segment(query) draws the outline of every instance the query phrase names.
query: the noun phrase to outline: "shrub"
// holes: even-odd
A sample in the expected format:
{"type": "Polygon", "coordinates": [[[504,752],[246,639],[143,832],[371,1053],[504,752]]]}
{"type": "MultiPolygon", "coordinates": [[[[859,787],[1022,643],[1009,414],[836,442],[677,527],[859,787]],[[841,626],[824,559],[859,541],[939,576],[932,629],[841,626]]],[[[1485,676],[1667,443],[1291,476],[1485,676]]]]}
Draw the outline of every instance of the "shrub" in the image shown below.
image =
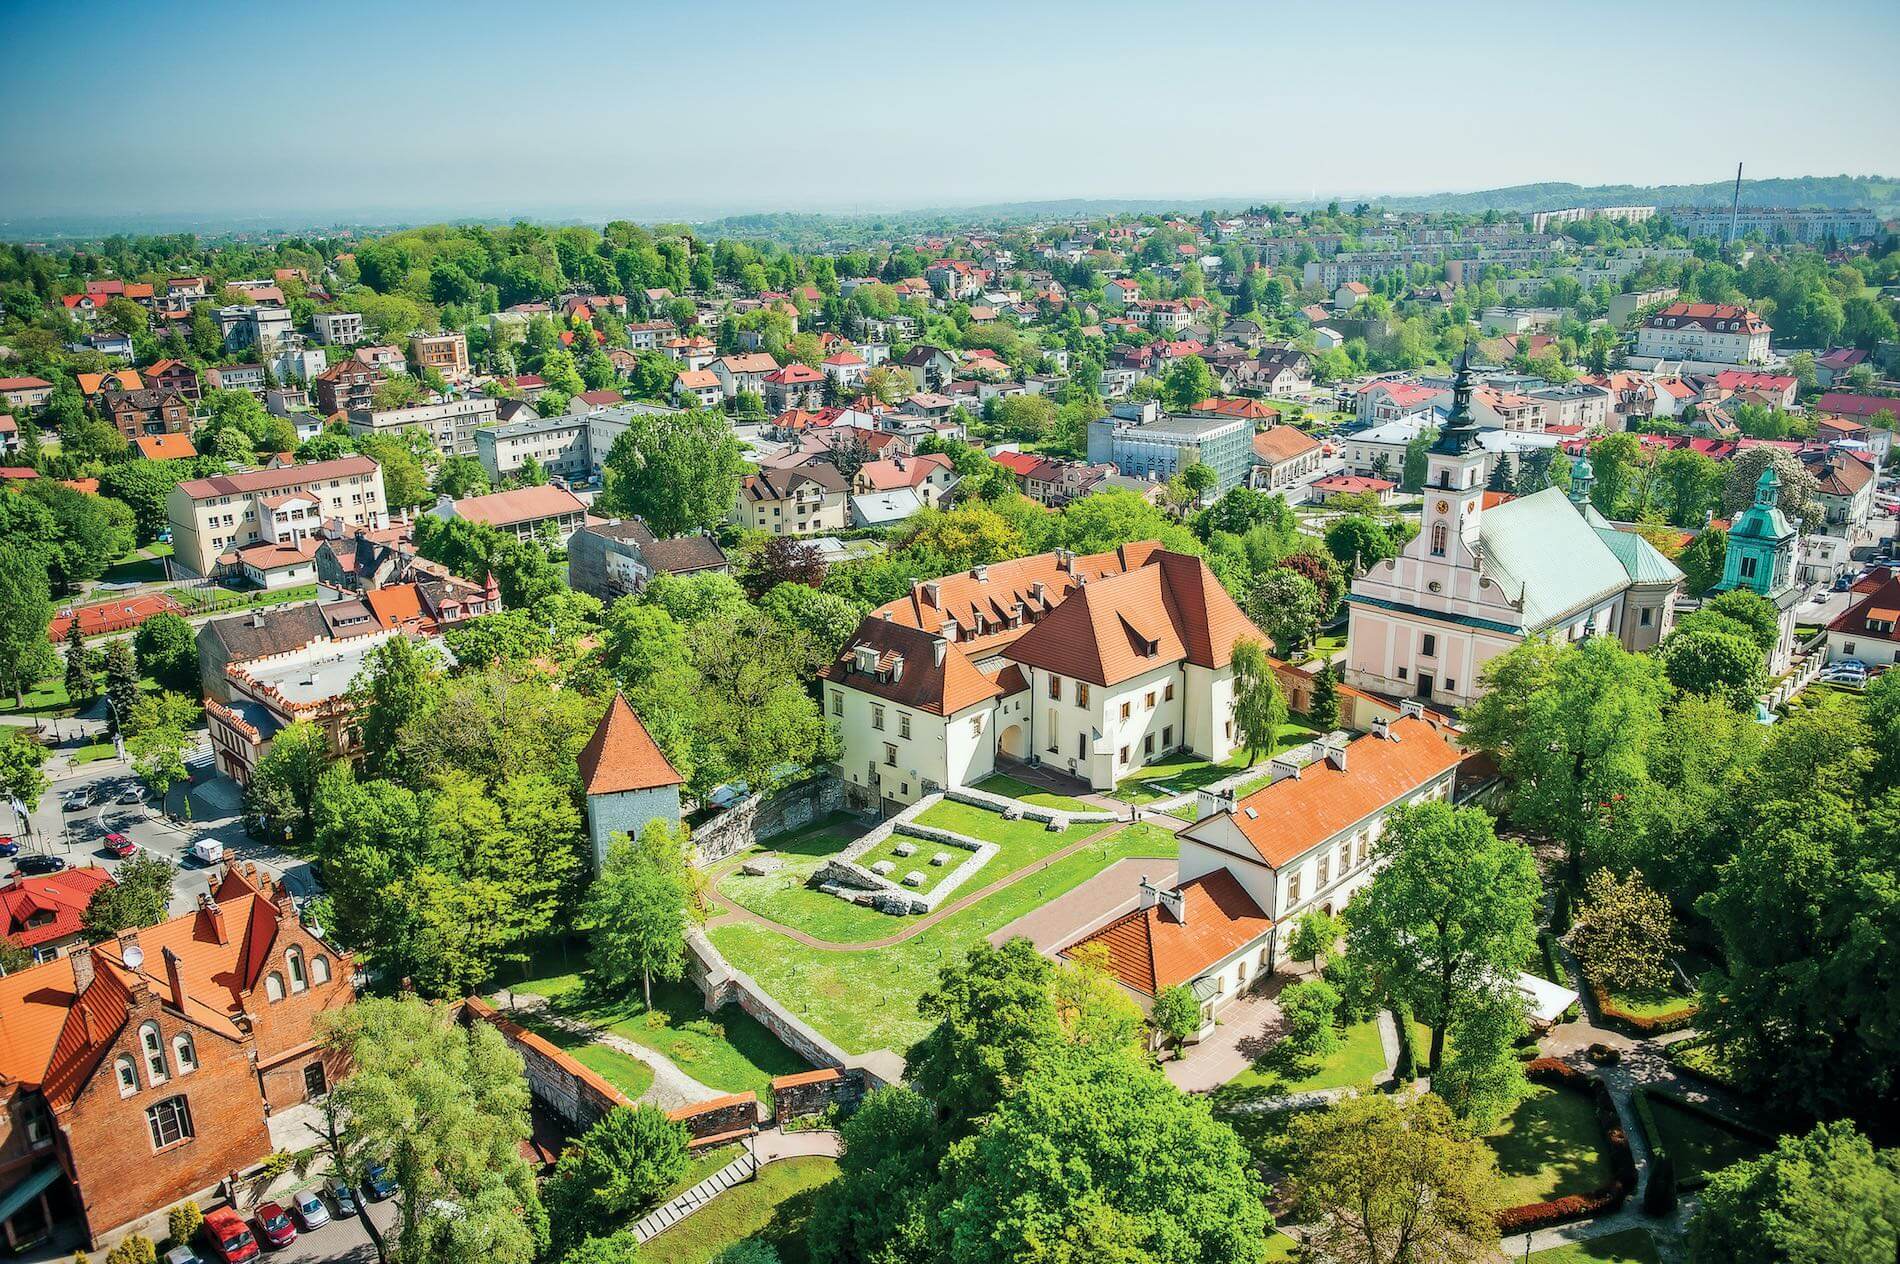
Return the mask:
{"type": "Polygon", "coordinates": [[[688,1131],[657,1108],[643,1105],[633,1108],[617,1107],[594,1124],[577,1142],[567,1146],[543,1191],[559,1240],[573,1244],[587,1236],[607,1233],[633,1213],[648,1206],[687,1169],[688,1131]]]}
{"type": "Polygon", "coordinates": [[[132,1234],[121,1240],[107,1255],[106,1264],[156,1264],[156,1246],[150,1239],[138,1234],[132,1234]]]}
{"type": "Polygon", "coordinates": [[[1338,1048],[1339,1039],[1336,1024],[1339,996],[1336,990],[1323,980],[1316,979],[1288,986],[1280,994],[1280,1007],[1287,1024],[1286,1047],[1289,1054],[1302,1062],[1322,1058],[1338,1048]]]}
{"type": "Polygon", "coordinates": [[[1645,1190],[1642,1206],[1644,1214],[1654,1217],[1666,1215],[1674,1210],[1678,1201],[1677,1175],[1673,1158],[1665,1152],[1655,1152],[1650,1167],[1649,1183],[1645,1190]]]}
{"type": "Polygon", "coordinates": [[[173,1243],[177,1245],[188,1245],[203,1225],[203,1213],[195,1201],[187,1200],[171,1210],[168,1219],[168,1230],[173,1243]]]}
{"type": "Polygon", "coordinates": [[[1655,1015],[1636,1015],[1621,1008],[1605,990],[1592,980],[1589,985],[1593,1001],[1602,1020],[1610,1027],[1640,1037],[1656,1035],[1683,1029],[1691,1025],[1697,1013],[1697,1006],[1693,1003],[1655,1015]]]}

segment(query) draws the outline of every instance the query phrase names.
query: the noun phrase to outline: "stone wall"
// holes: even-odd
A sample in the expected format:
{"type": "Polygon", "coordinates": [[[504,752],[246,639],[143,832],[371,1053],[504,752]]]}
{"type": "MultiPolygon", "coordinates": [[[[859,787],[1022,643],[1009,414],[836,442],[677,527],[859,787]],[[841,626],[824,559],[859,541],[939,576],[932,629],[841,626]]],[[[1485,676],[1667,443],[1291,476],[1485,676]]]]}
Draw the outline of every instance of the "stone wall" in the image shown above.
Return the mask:
{"type": "Polygon", "coordinates": [[[523,1061],[533,1097],[577,1132],[584,1131],[615,1106],[632,1106],[631,1100],[594,1072],[545,1039],[506,1018],[480,998],[470,997],[461,1004],[462,1022],[484,1021],[496,1027],[523,1061]]]}
{"type": "Polygon", "coordinates": [[[694,1146],[731,1138],[735,1134],[756,1131],[760,1122],[757,1096],[754,1092],[746,1091],[678,1108],[669,1112],[668,1118],[686,1126],[694,1146]]]}
{"type": "Polygon", "coordinates": [[[854,1109],[865,1094],[865,1076],[862,1070],[823,1069],[799,1074],[777,1077],[772,1082],[774,1119],[782,1126],[786,1121],[816,1115],[835,1105],[845,1114],[854,1109]]]}
{"type": "Polygon", "coordinates": [[[846,807],[843,783],[833,774],[824,774],[782,789],[768,796],[752,795],[693,831],[694,863],[701,866],[712,864],[757,843],[799,829],[846,807]]]}

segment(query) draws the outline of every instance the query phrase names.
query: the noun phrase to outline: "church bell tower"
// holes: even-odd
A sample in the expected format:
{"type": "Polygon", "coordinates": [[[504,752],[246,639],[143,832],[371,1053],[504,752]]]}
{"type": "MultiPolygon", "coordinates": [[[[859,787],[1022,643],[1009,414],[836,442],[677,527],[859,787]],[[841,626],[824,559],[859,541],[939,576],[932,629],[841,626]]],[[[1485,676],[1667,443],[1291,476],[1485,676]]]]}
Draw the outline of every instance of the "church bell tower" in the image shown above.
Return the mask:
{"type": "Polygon", "coordinates": [[[1469,411],[1473,380],[1469,339],[1457,365],[1453,391],[1453,409],[1444,429],[1428,451],[1422,530],[1431,557],[1449,557],[1453,540],[1461,541],[1467,549],[1475,548],[1478,540],[1484,483],[1485,451],[1479,442],[1479,429],[1469,411]]]}

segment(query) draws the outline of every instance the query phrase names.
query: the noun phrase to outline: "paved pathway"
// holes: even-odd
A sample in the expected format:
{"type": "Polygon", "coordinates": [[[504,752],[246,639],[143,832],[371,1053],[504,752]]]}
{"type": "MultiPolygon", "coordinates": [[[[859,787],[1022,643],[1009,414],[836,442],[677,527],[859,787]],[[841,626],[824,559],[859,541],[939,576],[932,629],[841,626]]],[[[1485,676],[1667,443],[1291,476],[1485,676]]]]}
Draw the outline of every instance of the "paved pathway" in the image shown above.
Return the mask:
{"type": "Polygon", "coordinates": [[[563,1015],[553,1009],[547,996],[504,989],[487,998],[503,1013],[525,1013],[533,1016],[537,1021],[573,1034],[588,1036],[592,1041],[640,1061],[654,1071],[654,1081],[638,1100],[666,1109],[706,1101],[724,1094],[689,1075],[668,1057],[617,1034],[563,1015]]]}
{"type": "Polygon", "coordinates": [[[637,1240],[644,1243],[704,1207],[733,1186],[755,1178],[759,1166],[786,1158],[806,1156],[838,1157],[841,1153],[841,1140],[836,1132],[816,1130],[788,1132],[773,1129],[759,1132],[748,1145],[747,1150],[727,1166],[648,1215],[634,1225],[637,1240]]]}
{"type": "Polygon", "coordinates": [[[1172,884],[1178,869],[1175,861],[1153,858],[1128,858],[1116,862],[1072,890],[1031,911],[992,933],[988,942],[997,946],[1016,936],[1027,936],[1040,952],[1051,953],[1138,905],[1140,877],[1145,874],[1154,884],[1165,888],[1172,884]]]}
{"type": "Polygon", "coordinates": [[[708,925],[742,920],[782,934],[807,947],[823,951],[858,952],[897,945],[917,936],[944,919],[997,892],[1047,869],[1060,861],[1117,833],[1126,826],[1127,822],[1110,822],[1098,830],[1053,852],[1034,863],[965,895],[921,917],[905,918],[905,930],[880,939],[853,943],[841,943],[820,939],[744,908],[710,886],[707,897],[718,911],[708,925]]]}

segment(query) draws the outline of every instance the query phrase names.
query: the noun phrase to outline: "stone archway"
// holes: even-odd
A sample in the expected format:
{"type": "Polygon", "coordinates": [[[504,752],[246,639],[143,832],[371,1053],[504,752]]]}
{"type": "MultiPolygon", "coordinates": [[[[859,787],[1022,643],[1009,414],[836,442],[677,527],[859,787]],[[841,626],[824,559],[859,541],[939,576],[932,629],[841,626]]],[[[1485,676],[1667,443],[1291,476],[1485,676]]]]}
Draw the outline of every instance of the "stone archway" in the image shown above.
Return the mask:
{"type": "Polygon", "coordinates": [[[1003,731],[1000,738],[1000,747],[1002,755],[1012,759],[1021,760],[1027,757],[1027,742],[1023,725],[1019,723],[1014,723],[1007,726],[1003,731]]]}

